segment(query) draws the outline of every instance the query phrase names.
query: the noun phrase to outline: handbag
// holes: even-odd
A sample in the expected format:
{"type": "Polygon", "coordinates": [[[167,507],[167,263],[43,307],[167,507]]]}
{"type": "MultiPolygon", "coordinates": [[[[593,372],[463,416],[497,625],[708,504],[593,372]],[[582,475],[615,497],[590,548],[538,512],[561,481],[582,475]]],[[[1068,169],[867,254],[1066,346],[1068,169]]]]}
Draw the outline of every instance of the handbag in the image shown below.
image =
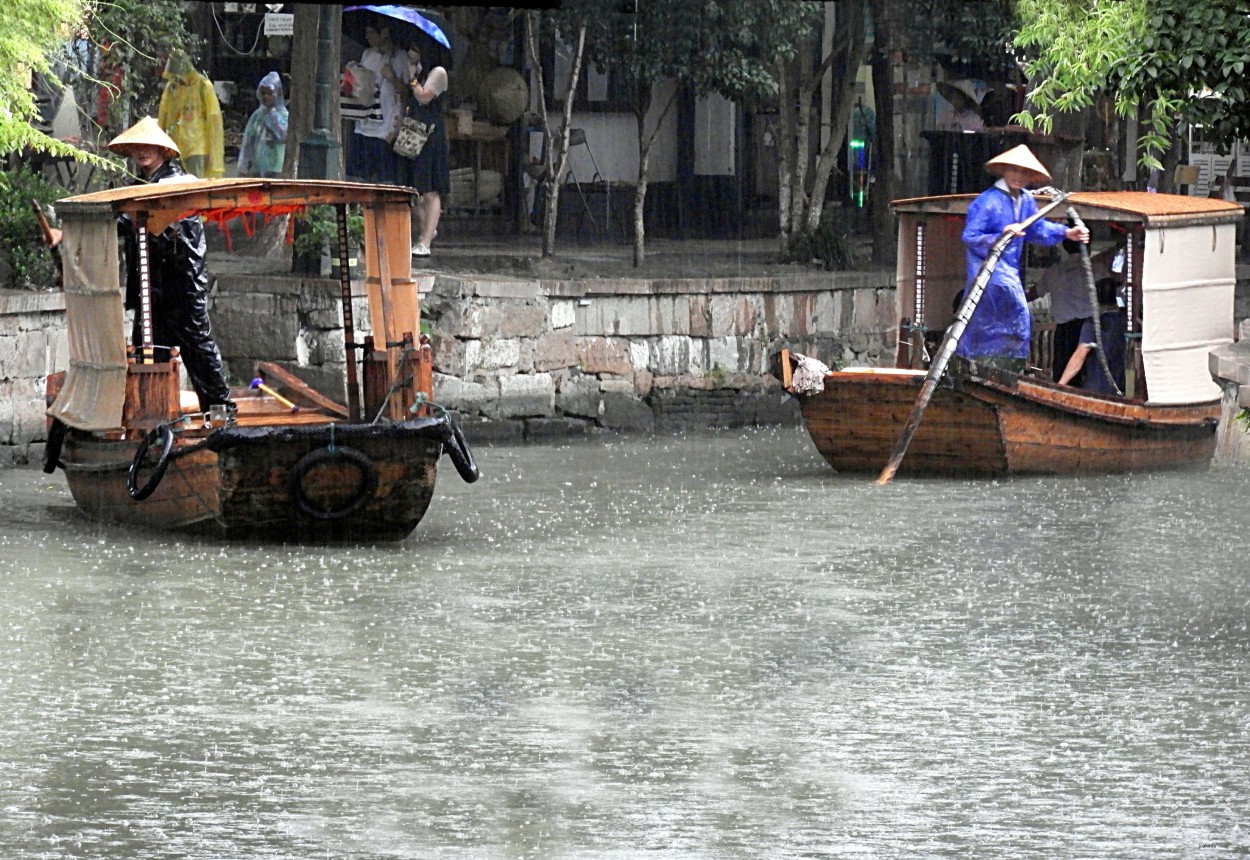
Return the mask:
{"type": "Polygon", "coordinates": [[[401,156],[415,159],[420,153],[433,129],[433,123],[423,123],[412,117],[406,116],[402,119],[393,147],[394,152],[401,156]]]}
{"type": "Polygon", "coordinates": [[[380,93],[375,74],[371,70],[356,62],[349,62],[342,73],[340,88],[340,107],[342,118],[352,120],[381,121],[383,117],[380,93]]]}

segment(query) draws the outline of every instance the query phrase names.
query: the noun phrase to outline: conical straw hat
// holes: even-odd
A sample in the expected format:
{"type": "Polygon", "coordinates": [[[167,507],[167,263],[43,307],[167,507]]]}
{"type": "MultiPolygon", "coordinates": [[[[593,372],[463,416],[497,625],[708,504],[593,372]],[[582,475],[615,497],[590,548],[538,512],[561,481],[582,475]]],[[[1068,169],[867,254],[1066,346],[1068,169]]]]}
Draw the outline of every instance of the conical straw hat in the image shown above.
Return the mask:
{"type": "Polygon", "coordinates": [[[108,150],[124,156],[128,155],[131,147],[139,145],[153,145],[165,150],[167,158],[175,158],[180,156],[180,150],[174,141],[159,125],[156,119],[150,116],[145,117],[118,135],[106,145],[108,150]]]}
{"type": "Polygon", "coordinates": [[[985,167],[988,171],[999,176],[1003,175],[1003,168],[1010,166],[1021,168],[1035,175],[1031,181],[1038,182],[1049,182],[1052,178],[1050,173],[1025,144],[1021,144],[992,158],[986,162],[985,167]]]}

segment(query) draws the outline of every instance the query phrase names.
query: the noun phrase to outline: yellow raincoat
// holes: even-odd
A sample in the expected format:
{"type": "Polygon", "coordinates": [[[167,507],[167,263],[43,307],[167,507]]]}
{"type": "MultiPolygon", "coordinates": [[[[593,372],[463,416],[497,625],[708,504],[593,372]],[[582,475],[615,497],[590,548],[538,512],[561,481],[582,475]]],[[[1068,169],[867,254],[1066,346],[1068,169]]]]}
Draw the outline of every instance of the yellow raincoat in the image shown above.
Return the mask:
{"type": "Polygon", "coordinates": [[[196,71],[188,55],[183,50],[176,50],[171,53],[163,75],[167,82],[159,104],[158,123],[174,140],[181,150],[183,166],[189,172],[201,178],[221,178],[224,174],[224,146],[221,108],[211,81],[196,71]]]}

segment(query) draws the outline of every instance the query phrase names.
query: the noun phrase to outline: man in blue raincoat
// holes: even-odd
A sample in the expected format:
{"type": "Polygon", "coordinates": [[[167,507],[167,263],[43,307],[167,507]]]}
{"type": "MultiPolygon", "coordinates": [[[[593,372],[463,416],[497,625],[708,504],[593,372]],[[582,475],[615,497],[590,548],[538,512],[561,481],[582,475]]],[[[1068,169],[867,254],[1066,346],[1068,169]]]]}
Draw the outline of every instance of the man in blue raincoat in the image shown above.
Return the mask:
{"type": "Polygon", "coordinates": [[[1031,338],[1031,321],[1021,277],[1021,257],[1025,240],[1042,246],[1056,245],[1066,238],[1078,242],[1089,243],[1088,229],[1039,219],[1023,230],[1019,226],[1039,209],[1025,186],[1050,181],[1050,173],[1024,144],[989,159],[985,169],[999,176],[998,180],[970,204],[962,237],[966,250],[967,287],[972,284],[998,238],[1008,230],[1016,236],[1002,253],[957,347],[956,354],[979,363],[999,364],[1012,370],[1021,370],[1028,357],[1031,338]]]}

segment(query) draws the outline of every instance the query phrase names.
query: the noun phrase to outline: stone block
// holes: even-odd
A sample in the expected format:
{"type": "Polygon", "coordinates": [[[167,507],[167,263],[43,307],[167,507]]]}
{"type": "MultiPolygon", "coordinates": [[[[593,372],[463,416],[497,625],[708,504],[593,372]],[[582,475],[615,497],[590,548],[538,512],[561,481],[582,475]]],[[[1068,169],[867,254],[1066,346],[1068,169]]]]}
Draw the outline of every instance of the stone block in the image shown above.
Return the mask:
{"type": "Polygon", "coordinates": [[[481,350],[478,360],[477,367],[485,370],[494,370],[508,368],[516,368],[520,361],[520,341],[515,338],[498,338],[481,341],[481,350]]]}
{"type": "Polygon", "coordinates": [[[741,336],[752,336],[764,318],[762,301],[755,297],[730,294],[712,295],[710,302],[710,316],[711,320],[709,336],[720,337],[728,335],[741,336]]]}
{"type": "Polygon", "coordinates": [[[683,295],[662,295],[652,297],[648,302],[651,323],[647,334],[662,335],[690,335],[690,297],[683,295]]]}
{"type": "Polygon", "coordinates": [[[486,404],[496,395],[483,384],[475,382],[469,382],[441,373],[435,373],[433,399],[437,403],[445,408],[472,415],[478,415],[486,408],[486,404]]]}
{"type": "Polygon", "coordinates": [[[337,290],[328,290],[322,282],[305,282],[299,298],[299,310],[301,318],[306,325],[326,330],[342,328],[342,306],[341,293],[337,290]]]}
{"type": "Polygon", "coordinates": [[[656,375],[675,376],[685,374],[700,374],[707,369],[700,341],[698,345],[691,338],[680,336],[664,336],[652,339],[649,366],[656,375]]]}
{"type": "Polygon", "coordinates": [[[712,337],[711,297],[707,295],[691,295],[689,299],[688,308],[689,316],[687,333],[693,337],[703,338],[712,337]]]}
{"type": "Polygon", "coordinates": [[[733,373],[745,370],[739,348],[739,338],[730,336],[706,340],[707,364],[714,373],[718,369],[729,373],[733,373]]]}
{"type": "Polygon", "coordinates": [[[12,419],[13,433],[11,441],[16,444],[33,440],[42,440],[46,438],[47,423],[45,398],[41,395],[37,397],[29,397],[17,400],[12,405],[12,419]]]}
{"type": "Polygon", "coordinates": [[[547,330],[547,316],[545,307],[537,304],[513,301],[498,301],[488,305],[477,303],[470,306],[466,320],[466,335],[484,338],[536,337],[547,330]]]}
{"type": "Polygon", "coordinates": [[[602,411],[600,380],[593,376],[583,375],[563,380],[556,395],[555,404],[558,411],[565,414],[598,420],[602,411]]]}
{"type": "Polygon", "coordinates": [[[576,339],[571,329],[546,333],[534,341],[533,356],[533,368],[540,372],[575,366],[578,362],[576,339]]]}
{"type": "Polygon", "coordinates": [[[469,377],[479,368],[482,343],[478,340],[464,340],[452,337],[445,336],[432,339],[432,348],[435,371],[464,379],[469,377]]]}
{"type": "Polygon", "coordinates": [[[628,376],[632,372],[633,366],[631,359],[630,342],[622,338],[585,337],[576,339],[577,364],[586,373],[628,376]]]}
{"type": "Polygon", "coordinates": [[[295,356],[295,343],[299,330],[298,309],[298,296],[291,294],[283,295],[252,293],[235,295],[229,302],[219,300],[212,313],[213,332],[223,355],[268,355],[277,360],[293,360],[295,356]]]}
{"type": "Polygon", "coordinates": [[[523,375],[502,376],[497,379],[498,393],[497,399],[493,404],[487,403],[485,415],[494,418],[548,417],[554,414],[555,391],[551,374],[543,373],[523,375]]]}
{"type": "Polygon", "coordinates": [[[886,330],[897,325],[893,290],[871,289],[861,289],[848,292],[852,301],[852,312],[850,324],[853,329],[878,332],[886,330]]]}
{"type": "Polygon", "coordinates": [[[569,300],[552,300],[549,307],[550,321],[551,328],[556,330],[571,327],[576,323],[576,302],[569,300]]]}
{"type": "Polygon", "coordinates": [[[632,367],[635,374],[639,372],[649,370],[650,366],[650,344],[648,340],[644,339],[631,339],[629,342],[629,356],[632,367]]]}
{"type": "Polygon", "coordinates": [[[319,366],[334,363],[343,364],[345,352],[343,329],[329,331],[305,326],[301,328],[297,335],[295,344],[296,362],[300,367],[319,366]]]}
{"type": "Polygon", "coordinates": [[[485,298],[496,299],[518,299],[532,301],[540,298],[540,282],[535,280],[494,277],[476,277],[471,280],[471,288],[474,295],[485,298]]]}
{"type": "Polygon", "coordinates": [[[615,336],[643,336],[651,334],[652,323],[648,310],[648,303],[645,298],[626,296],[608,296],[593,298],[587,306],[578,305],[577,331],[584,335],[615,336]]]}
{"type": "Polygon", "coordinates": [[[605,381],[603,393],[603,411],[600,419],[603,427],[614,430],[652,432],[655,427],[655,414],[647,403],[639,397],[631,384],[621,381],[605,381]]]}

